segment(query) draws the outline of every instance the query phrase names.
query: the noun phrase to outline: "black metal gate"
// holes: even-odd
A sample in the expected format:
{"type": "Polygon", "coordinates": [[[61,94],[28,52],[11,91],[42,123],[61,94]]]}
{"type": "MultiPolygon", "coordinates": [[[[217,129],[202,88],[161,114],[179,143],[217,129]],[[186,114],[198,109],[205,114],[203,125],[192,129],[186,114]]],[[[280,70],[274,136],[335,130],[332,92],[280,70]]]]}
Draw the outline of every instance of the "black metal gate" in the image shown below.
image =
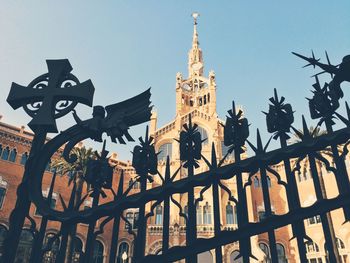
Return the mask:
{"type": "MultiPolygon", "coordinates": [[[[63,222],[60,232],[51,239],[51,246],[57,238],[64,238],[70,225],[83,222],[90,224],[85,257],[80,261],[91,262],[92,244],[107,222],[114,221],[109,262],[115,263],[120,219],[131,225],[122,212],[129,208],[139,208],[138,230],[134,233],[129,226],[129,231],[134,237],[134,249],[133,262],[171,262],[184,259],[188,262],[197,262],[197,254],[214,249],[216,262],[223,262],[222,246],[239,241],[239,256],[247,263],[254,254],[251,248],[251,237],[263,233],[268,234],[272,262],[279,262],[276,244],[275,229],[291,225],[293,236],[297,241],[300,262],[307,262],[305,243],[309,238],[306,234],[303,220],[316,215],[320,216],[325,240],[328,262],[339,262],[334,233],[327,215],[330,211],[341,208],[346,222],[350,219],[350,184],[345,162],[347,157],[350,134],[350,109],[346,103],[346,117],[337,113],[343,93],[340,84],[350,79],[350,63],[348,55],[339,66],[321,63],[314,59],[295,54],[331,74],[331,81],[321,86],[316,74],[312,99],[308,101],[312,119],[319,120],[317,126],[311,131],[303,117],[301,130],[294,128],[293,108],[282,97],[278,97],[277,90],[270,100],[269,110],[266,114],[267,131],[273,135],[265,145],[257,129],[256,143],[249,140],[249,124],[241,111],[236,111],[234,103],[227,117],[224,130],[225,145],[229,147],[229,154],[234,154],[234,163],[225,164],[225,156],[219,161],[213,143],[210,161],[201,154],[202,140],[196,124],[192,123],[190,115],[179,136],[181,167],[171,175],[169,157],[164,175],[157,171],[157,156],[152,140],[147,131],[144,138],[140,137],[140,145],[135,147],[133,153],[133,165],[137,173],[141,189],[137,194],[129,195],[132,185],[127,190],[123,189],[124,175],[120,174],[118,191],[114,195],[114,201],[101,205],[96,204],[85,212],[74,208],[73,197],[63,211],[52,210],[42,195],[41,184],[45,167],[50,158],[60,147],[65,146],[63,154],[68,162],[74,162],[76,157],[69,153],[77,143],[87,138],[102,142],[102,133],[106,132],[114,142],[124,143],[133,140],[127,131],[129,127],[150,120],[150,90],[128,100],[105,107],[95,105],[92,119],[82,121],[74,111],[77,102],[92,106],[93,86],[91,81],[80,82],[70,71],[72,70],[68,60],[48,61],[49,72],[37,78],[25,88],[14,83],[7,100],[13,108],[23,107],[33,119],[29,124],[35,133],[32,149],[18,193],[16,207],[11,216],[9,234],[6,241],[3,262],[12,262],[22,226],[31,202],[35,203],[43,217],[43,223],[34,240],[32,262],[40,262],[44,251],[42,245],[48,219],[63,222]],[[214,236],[206,239],[197,237],[196,204],[202,200],[204,192],[211,187],[213,198],[214,236]],[[159,255],[145,255],[147,220],[161,202],[164,208],[163,216],[162,249],[159,255]],[[260,174],[265,213],[265,218],[259,222],[249,222],[248,209],[246,190],[252,183],[252,179],[255,174],[260,174]],[[301,207],[296,177],[306,159],[311,173],[317,202],[308,207],[301,207]],[[186,245],[169,247],[169,223],[171,202],[178,208],[178,212],[186,224],[186,245]],[[223,230],[221,225],[219,191],[225,191],[237,207],[238,229],[230,231],[223,230]],[[289,211],[276,216],[271,209],[268,176],[274,176],[279,184],[285,188],[289,211]],[[324,186],[316,163],[320,163],[335,177],[339,193],[337,197],[327,198],[324,193],[324,186]],[[55,119],[61,117],[73,110],[77,124],[59,134],[45,143],[46,133],[57,131],[55,119]],[[147,190],[147,181],[152,181],[154,176],[160,176],[163,185],[147,190]],[[232,190],[225,185],[225,181],[234,178],[237,182],[237,195],[233,197],[232,190]],[[187,211],[174,197],[175,193],[187,195],[187,211]],[[204,159],[208,170],[194,175],[199,159],[204,159]],[[280,148],[271,151],[267,150],[271,138],[280,141],[280,148]],[[241,158],[248,144],[256,155],[245,159],[241,158]],[[187,178],[174,180],[180,168],[187,169],[187,178]],[[288,145],[291,133],[296,134],[300,141],[288,145]],[[335,120],[345,124],[345,128],[334,131],[335,120]],[[316,132],[324,124],[327,133],[316,137],[316,132]],[[94,231],[96,220],[105,217],[98,231],[94,231]],[[278,164],[283,164],[283,173],[273,168],[278,164]],[[325,149],[331,153],[331,157],[325,157],[322,153],[325,149]],[[195,187],[201,188],[199,197],[194,194],[195,187]],[[145,206],[151,201],[151,211],[146,211],[145,206]]],[[[108,164],[107,152],[104,145],[102,153],[97,159],[91,161],[85,180],[92,185],[94,195],[98,198],[104,189],[110,189],[112,172],[108,164]]],[[[63,262],[66,243],[62,242],[56,262],[63,262]]]]}

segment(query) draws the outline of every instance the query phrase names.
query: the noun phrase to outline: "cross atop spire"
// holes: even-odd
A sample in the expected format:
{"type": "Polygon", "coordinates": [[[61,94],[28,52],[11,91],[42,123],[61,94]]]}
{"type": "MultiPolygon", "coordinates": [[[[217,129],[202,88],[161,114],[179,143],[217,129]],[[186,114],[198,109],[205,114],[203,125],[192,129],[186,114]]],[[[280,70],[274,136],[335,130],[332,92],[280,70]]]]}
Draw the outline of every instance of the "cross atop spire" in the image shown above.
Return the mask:
{"type": "Polygon", "coordinates": [[[197,48],[199,44],[198,40],[197,25],[197,19],[200,15],[199,13],[195,12],[191,14],[193,15],[192,16],[194,20],[194,27],[193,36],[192,49],[195,45],[197,48]]]}
{"type": "Polygon", "coordinates": [[[188,55],[188,59],[189,77],[191,77],[194,75],[203,75],[203,64],[202,51],[199,47],[198,35],[197,30],[197,20],[199,16],[199,13],[195,12],[191,14],[194,20],[194,28],[193,33],[192,46],[190,50],[188,55]]]}

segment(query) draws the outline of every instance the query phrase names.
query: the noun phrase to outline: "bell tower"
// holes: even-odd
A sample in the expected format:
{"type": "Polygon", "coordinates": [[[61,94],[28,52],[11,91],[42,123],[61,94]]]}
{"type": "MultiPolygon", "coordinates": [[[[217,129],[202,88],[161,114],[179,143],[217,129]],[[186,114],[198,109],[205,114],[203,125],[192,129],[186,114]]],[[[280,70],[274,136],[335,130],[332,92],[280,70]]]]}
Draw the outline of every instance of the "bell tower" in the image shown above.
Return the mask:
{"type": "Polygon", "coordinates": [[[199,46],[198,33],[197,29],[199,13],[192,13],[193,21],[193,30],[192,45],[188,53],[188,76],[186,80],[181,73],[177,73],[176,78],[176,114],[181,116],[197,109],[211,116],[216,114],[216,90],[215,75],[214,71],[210,71],[208,77],[204,77],[204,64],[202,51],[199,46]]]}

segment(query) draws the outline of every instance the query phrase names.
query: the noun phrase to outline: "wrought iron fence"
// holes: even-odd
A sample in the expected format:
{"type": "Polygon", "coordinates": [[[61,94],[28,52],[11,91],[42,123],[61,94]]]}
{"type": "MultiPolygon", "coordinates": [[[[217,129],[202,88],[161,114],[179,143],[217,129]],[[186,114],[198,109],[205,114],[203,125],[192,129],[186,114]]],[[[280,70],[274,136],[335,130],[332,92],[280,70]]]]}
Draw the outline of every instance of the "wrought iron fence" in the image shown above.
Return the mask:
{"type": "MultiPolygon", "coordinates": [[[[60,147],[65,146],[63,154],[68,162],[74,163],[76,158],[70,151],[79,141],[89,138],[101,142],[104,131],[115,142],[125,143],[124,139],[133,140],[127,131],[129,127],[150,120],[150,90],[129,100],[105,107],[95,105],[92,119],[82,121],[73,109],[78,102],[92,106],[93,86],[91,81],[80,83],[76,77],[70,73],[72,69],[68,60],[48,61],[49,72],[38,78],[25,88],[14,83],[7,100],[13,108],[23,107],[33,119],[29,124],[35,133],[32,149],[26,165],[22,183],[19,187],[16,207],[11,215],[9,234],[5,243],[3,262],[13,262],[21,230],[31,202],[35,204],[43,216],[41,225],[35,236],[31,262],[41,262],[44,253],[60,237],[61,243],[56,262],[63,262],[67,246],[67,238],[71,226],[78,223],[88,223],[89,227],[85,256],[80,259],[84,262],[91,262],[93,243],[109,221],[114,221],[109,263],[115,261],[121,219],[128,225],[128,232],[134,236],[134,249],[133,262],[173,262],[183,259],[187,262],[197,262],[197,254],[214,249],[216,262],[223,262],[222,247],[230,243],[239,242],[239,256],[245,263],[255,256],[251,248],[251,237],[263,233],[268,234],[272,262],[279,262],[275,234],[276,229],[290,225],[297,244],[300,262],[307,262],[305,242],[310,239],[306,234],[303,220],[320,214],[327,253],[329,262],[339,262],[334,233],[328,215],[330,211],[341,208],[346,222],[350,220],[350,184],[345,162],[350,142],[350,109],[346,103],[347,117],[337,113],[343,93],[339,84],[350,79],[350,64],[348,55],[339,66],[321,63],[313,57],[309,58],[295,54],[331,74],[332,80],[322,87],[316,74],[313,95],[309,102],[311,118],[319,120],[316,128],[310,130],[303,116],[301,130],[295,129],[292,105],[285,102],[285,97],[279,97],[276,90],[266,113],[267,130],[273,135],[267,143],[263,143],[258,129],[256,143],[250,141],[248,120],[244,117],[242,111],[237,111],[234,103],[229,111],[224,128],[224,143],[229,149],[227,154],[219,160],[213,143],[210,161],[202,155],[202,139],[196,125],[192,123],[191,114],[179,136],[181,166],[175,172],[171,173],[169,157],[163,175],[157,170],[157,156],[152,139],[146,130],[145,138],[139,137],[140,144],[133,150],[133,165],[137,173],[141,189],[139,193],[129,194],[135,182],[123,190],[124,178],[123,172],[119,177],[118,190],[114,195],[114,201],[98,206],[98,197],[112,187],[112,171],[108,164],[107,152],[104,145],[102,153],[96,160],[91,160],[85,179],[92,187],[92,194],[97,201],[91,209],[82,211],[78,209],[81,204],[74,203],[75,185],[69,202],[62,211],[53,210],[42,195],[42,177],[49,159],[60,147]],[[154,208],[163,203],[162,247],[160,255],[145,255],[147,222],[149,217],[154,215],[154,208]],[[213,236],[208,238],[197,238],[196,207],[207,189],[211,189],[213,206],[213,236]],[[260,175],[265,215],[259,222],[251,222],[248,218],[247,188],[252,185],[252,179],[256,174],[260,175]],[[309,166],[317,201],[309,207],[302,207],[296,178],[306,159],[309,166]],[[176,207],[186,226],[186,245],[169,247],[170,225],[170,203],[176,207]],[[221,224],[222,220],[220,213],[221,206],[219,192],[224,191],[237,208],[238,229],[224,230],[221,224]],[[278,184],[285,188],[289,210],[285,213],[276,215],[272,210],[269,182],[268,177],[274,177],[278,184]],[[335,177],[339,196],[327,199],[317,163],[321,163],[335,177]],[[73,110],[77,124],[57,135],[45,143],[46,133],[57,131],[55,120],[73,110]],[[62,222],[60,233],[51,237],[46,247],[42,247],[48,219],[62,222]],[[139,208],[137,230],[133,230],[132,224],[123,212],[129,208],[139,208]],[[155,176],[159,176],[162,185],[147,190],[147,181],[153,181],[155,176]],[[195,168],[199,167],[199,160],[204,160],[207,166],[205,173],[194,174],[195,168]],[[234,178],[237,186],[236,196],[224,182],[234,178]],[[280,148],[268,151],[271,138],[280,141],[280,148]],[[187,210],[173,195],[187,195],[187,210]],[[248,144],[255,154],[248,158],[241,158],[248,144]],[[334,131],[335,118],[345,124],[345,128],[334,131]],[[301,141],[289,145],[290,133],[295,133],[301,141]],[[325,125],[327,133],[320,136],[314,136],[321,125],[325,125]],[[182,168],[187,170],[187,178],[177,179],[177,175],[182,168]],[[229,154],[234,154],[234,163],[227,164],[225,160],[229,154]],[[96,220],[105,216],[97,231],[95,227],[96,220]],[[321,154],[326,148],[332,155],[327,159],[321,154]],[[274,166],[282,163],[284,171],[277,171],[274,166]],[[146,204],[151,204],[150,212],[145,210],[146,204]],[[196,187],[200,189],[199,196],[194,193],[196,187]]],[[[49,200],[56,180],[53,179],[49,200]]]]}

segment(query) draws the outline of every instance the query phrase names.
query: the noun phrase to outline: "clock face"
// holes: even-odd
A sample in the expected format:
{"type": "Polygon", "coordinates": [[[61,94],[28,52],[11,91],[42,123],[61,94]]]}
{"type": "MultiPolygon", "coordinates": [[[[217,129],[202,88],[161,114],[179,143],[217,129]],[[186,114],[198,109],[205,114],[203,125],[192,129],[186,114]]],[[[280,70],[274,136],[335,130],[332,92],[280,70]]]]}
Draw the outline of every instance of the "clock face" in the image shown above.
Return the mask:
{"type": "Polygon", "coordinates": [[[200,70],[202,67],[203,66],[201,62],[196,62],[198,63],[194,63],[192,66],[192,69],[198,71],[196,70],[200,70]]]}

